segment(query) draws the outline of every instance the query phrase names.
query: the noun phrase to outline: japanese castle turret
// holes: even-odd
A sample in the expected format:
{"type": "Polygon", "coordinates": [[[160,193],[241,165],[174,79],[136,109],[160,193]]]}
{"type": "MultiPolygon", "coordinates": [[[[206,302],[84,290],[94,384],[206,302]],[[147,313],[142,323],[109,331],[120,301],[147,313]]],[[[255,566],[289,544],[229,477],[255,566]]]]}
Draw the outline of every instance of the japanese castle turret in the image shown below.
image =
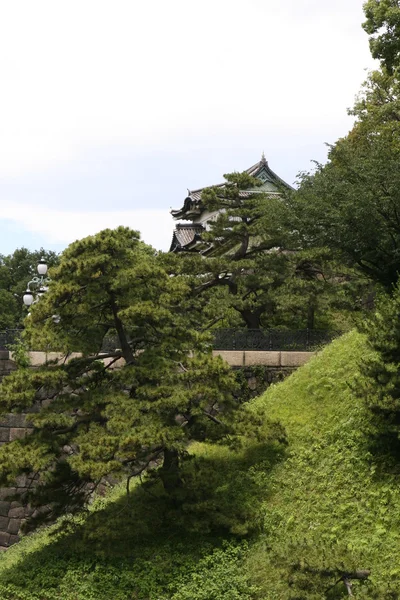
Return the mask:
{"type": "MultiPolygon", "coordinates": [[[[202,234],[210,228],[210,223],[217,218],[219,211],[209,212],[202,202],[202,193],[205,187],[192,191],[188,190],[188,194],[184,201],[183,206],[179,209],[171,210],[172,217],[178,221],[186,221],[186,223],[177,223],[170,248],[170,252],[197,252],[206,255],[211,251],[210,245],[202,241],[202,234]]],[[[259,179],[263,184],[249,191],[262,193],[270,195],[280,195],[283,187],[291,190],[291,187],[271,170],[263,153],[261,160],[245,171],[253,177],[259,179]]],[[[219,188],[223,188],[225,184],[221,183],[210,187],[219,188]]]]}

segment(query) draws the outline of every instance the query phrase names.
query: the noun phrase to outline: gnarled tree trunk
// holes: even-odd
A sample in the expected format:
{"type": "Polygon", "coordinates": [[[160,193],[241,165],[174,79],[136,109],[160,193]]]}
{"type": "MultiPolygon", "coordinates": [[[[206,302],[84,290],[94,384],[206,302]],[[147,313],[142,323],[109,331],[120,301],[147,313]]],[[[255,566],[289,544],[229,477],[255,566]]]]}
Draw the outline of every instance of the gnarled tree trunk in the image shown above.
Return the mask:
{"type": "Polygon", "coordinates": [[[162,466],[160,470],[160,477],[164,488],[167,493],[171,495],[178,489],[182,487],[183,483],[180,476],[179,465],[179,454],[177,450],[164,449],[164,458],[162,466]]]}

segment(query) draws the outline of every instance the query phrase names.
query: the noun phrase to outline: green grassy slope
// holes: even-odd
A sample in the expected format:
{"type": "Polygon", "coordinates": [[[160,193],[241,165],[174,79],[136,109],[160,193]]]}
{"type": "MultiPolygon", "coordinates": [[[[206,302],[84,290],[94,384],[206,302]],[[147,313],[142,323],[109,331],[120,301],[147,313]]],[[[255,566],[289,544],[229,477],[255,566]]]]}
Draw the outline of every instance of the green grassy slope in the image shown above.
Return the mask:
{"type": "Polygon", "coordinates": [[[400,468],[373,439],[373,419],[353,390],[358,362],[367,352],[362,336],[352,333],[336,341],[308,364],[253,403],[254,410],[283,423],[289,442],[284,456],[276,447],[250,449],[235,455],[218,448],[196,447],[205,477],[203,484],[207,490],[200,503],[198,493],[194,511],[180,517],[161,499],[138,486],[128,498],[120,489],[109,500],[100,502],[96,510],[71,521],[66,519],[59,526],[26,539],[0,557],[0,597],[5,600],[107,600],[240,600],[310,600],[348,597],[342,583],[328,591],[342,571],[371,569],[368,583],[354,582],[353,593],[356,598],[386,600],[400,598],[400,468]],[[234,535],[223,534],[221,525],[228,524],[233,532],[245,533],[248,521],[259,527],[245,542],[238,542],[234,535]],[[209,516],[221,500],[224,508],[218,515],[217,528],[209,516]]]}
{"type": "MultiPolygon", "coordinates": [[[[324,598],[322,592],[336,581],[331,571],[371,569],[369,585],[354,586],[354,595],[361,598],[398,598],[400,591],[400,469],[390,462],[390,456],[378,453],[379,445],[374,441],[373,418],[365,408],[363,402],[354,392],[357,363],[367,352],[363,338],[354,332],[328,346],[324,352],[282,384],[272,389],[254,403],[269,416],[280,420],[288,433],[289,451],[287,459],[276,467],[272,475],[273,496],[264,507],[264,534],[257,549],[253,549],[249,564],[253,577],[262,587],[266,598],[324,598]]],[[[344,586],[338,585],[326,597],[339,598],[348,596],[344,586]]]]}

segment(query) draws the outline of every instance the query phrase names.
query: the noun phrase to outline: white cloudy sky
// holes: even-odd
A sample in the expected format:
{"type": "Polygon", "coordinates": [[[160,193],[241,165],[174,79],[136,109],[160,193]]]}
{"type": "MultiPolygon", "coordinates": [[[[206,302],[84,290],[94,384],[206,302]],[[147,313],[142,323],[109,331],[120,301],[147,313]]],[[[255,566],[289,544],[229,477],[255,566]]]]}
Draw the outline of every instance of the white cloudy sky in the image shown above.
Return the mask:
{"type": "Polygon", "coordinates": [[[265,150],[271,168],[291,184],[299,171],[310,168],[310,159],[325,160],[325,142],[333,142],[348,131],[352,123],[346,112],[373,62],[369,55],[367,35],[362,30],[362,0],[156,0],[0,0],[0,253],[8,253],[21,246],[61,249],[72,240],[121,223],[142,231],[144,240],[158,248],[168,249],[173,227],[168,209],[181,207],[187,189],[219,182],[223,173],[249,168],[265,150]]]}

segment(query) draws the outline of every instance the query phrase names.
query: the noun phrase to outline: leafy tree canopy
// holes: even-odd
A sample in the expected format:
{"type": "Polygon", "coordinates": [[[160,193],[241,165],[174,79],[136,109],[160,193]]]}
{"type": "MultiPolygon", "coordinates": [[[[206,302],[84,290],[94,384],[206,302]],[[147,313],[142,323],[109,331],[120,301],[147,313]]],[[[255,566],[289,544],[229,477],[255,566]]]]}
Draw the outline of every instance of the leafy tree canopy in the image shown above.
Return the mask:
{"type": "Polygon", "coordinates": [[[367,21],[362,26],[371,35],[370,42],[372,56],[381,60],[381,69],[370,73],[351,113],[357,119],[350,133],[330,147],[327,164],[323,166],[318,164],[315,173],[301,174],[300,189],[295,202],[299,228],[303,231],[310,247],[323,244],[342,253],[346,260],[355,265],[369,277],[391,291],[400,271],[400,227],[399,214],[400,206],[398,169],[400,145],[400,84],[399,75],[400,29],[400,7],[397,0],[369,0],[363,4],[367,21]]]}
{"type": "Polygon", "coordinates": [[[36,267],[42,256],[50,267],[58,263],[58,256],[55,252],[42,249],[35,251],[31,251],[26,248],[16,249],[12,255],[0,255],[0,330],[21,327],[22,322],[26,314],[25,308],[22,302],[22,295],[26,289],[27,283],[32,277],[37,276],[36,267]]]}
{"type": "Polygon", "coordinates": [[[297,217],[297,227],[303,232],[305,241],[309,247],[326,246],[341,253],[350,265],[355,265],[368,276],[389,290],[396,281],[400,270],[400,203],[398,166],[400,158],[400,124],[399,85],[396,79],[384,72],[373,72],[369,78],[352,112],[358,119],[347,137],[338,140],[329,150],[328,162],[325,166],[317,164],[315,173],[301,175],[299,191],[294,197],[293,207],[297,217]]]}
{"type": "Polygon", "coordinates": [[[399,66],[400,52],[400,8],[398,0],[369,0],[363,4],[366,20],[363,27],[370,36],[370,47],[373,58],[379,59],[384,67],[391,73],[399,66]]]}

